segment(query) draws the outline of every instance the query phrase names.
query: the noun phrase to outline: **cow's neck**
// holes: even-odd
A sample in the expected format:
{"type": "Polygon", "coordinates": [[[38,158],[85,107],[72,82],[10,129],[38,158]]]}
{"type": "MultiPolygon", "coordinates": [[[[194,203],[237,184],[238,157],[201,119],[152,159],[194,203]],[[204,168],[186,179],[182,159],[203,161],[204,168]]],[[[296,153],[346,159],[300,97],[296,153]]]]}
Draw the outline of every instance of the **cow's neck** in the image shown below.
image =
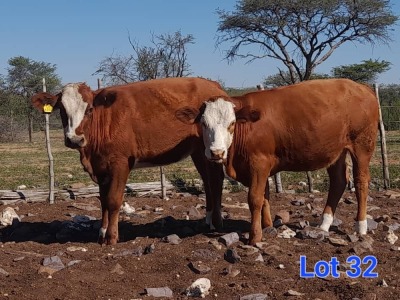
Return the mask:
{"type": "Polygon", "coordinates": [[[228,155],[227,160],[225,164],[225,170],[227,175],[234,179],[237,179],[237,175],[236,172],[238,164],[242,162],[248,161],[248,156],[246,150],[246,136],[250,129],[249,124],[246,123],[242,124],[236,124],[232,143],[228,151],[228,155]]]}

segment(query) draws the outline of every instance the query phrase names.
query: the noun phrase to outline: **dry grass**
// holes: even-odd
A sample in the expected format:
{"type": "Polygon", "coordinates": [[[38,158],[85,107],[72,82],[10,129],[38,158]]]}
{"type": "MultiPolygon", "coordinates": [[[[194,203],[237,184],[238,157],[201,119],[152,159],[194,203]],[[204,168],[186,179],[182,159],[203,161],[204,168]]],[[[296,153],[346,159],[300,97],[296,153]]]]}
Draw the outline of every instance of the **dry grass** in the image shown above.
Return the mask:
{"type": "MultiPolygon", "coordinates": [[[[46,149],[44,132],[36,132],[33,137],[33,143],[0,143],[0,189],[14,189],[21,184],[30,187],[48,187],[48,158],[46,149]]],[[[67,187],[72,183],[80,182],[88,185],[93,183],[80,164],[79,155],[77,151],[65,147],[63,143],[63,134],[61,130],[55,130],[50,133],[52,152],[54,157],[55,177],[56,185],[61,188],[67,187]]],[[[192,186],[199,176],[189,157],[181,162],[164,167],[167,180],[182,182],[192,186]]],[[[400,188],[400,131],[387,133],[387,141],[392,187],[400,188]]],[[[136,169],[131,172],[129,182],[137,182],[156,181],[160,180],[160,172],[159,167],[154,168],[136,169]]],[[[380,148],[379,142],[371,166],[371,172],[374,184],[378,187],[383,186],[380,148]]],[[[298,184],[301,181],[307,182],[305,173],[283,172],[282,179],[285,189],[292,188],[300,188],[298,184]]],[[[328,180],[325,170],[313,172],[315,188],[322,191],[327,190],[328,180]]]]}

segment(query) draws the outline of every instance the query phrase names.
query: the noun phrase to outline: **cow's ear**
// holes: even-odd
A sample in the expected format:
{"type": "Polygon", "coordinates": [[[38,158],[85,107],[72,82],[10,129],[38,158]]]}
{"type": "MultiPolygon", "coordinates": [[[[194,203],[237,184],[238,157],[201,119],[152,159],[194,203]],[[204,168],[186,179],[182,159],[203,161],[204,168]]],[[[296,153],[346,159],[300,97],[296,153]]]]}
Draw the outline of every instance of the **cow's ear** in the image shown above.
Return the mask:
{"type": "Polygon", "coordinates": [[[31,103],[33,107],[40,111],[43,111],[43,106],[47,104],[48,104],[54,107],[57,107],[58,102],[61,96],[61,93],[60,93],[56,95],[52,95],[48,93],[43,92],[41,93],[35,94],[31,99],[31,103]]]}
{"type": "Polygon", "coordinates": [[[198,117],[200,113],[198,109],[190,107],[185,107],[178,109],[175,113],[176,118],[182,122],[190,125],[198,122],[199,121],[198,117]]]}
{"type": "Polygon", "coordinates": [[[235,112],[236,118],[236,122],[238,123],[251,122],[255,122],[259,120],[260,118],[260,111],[255,109],[253,109],[249,106],[245,106],[240,109],[236,111],[235,112]]]}

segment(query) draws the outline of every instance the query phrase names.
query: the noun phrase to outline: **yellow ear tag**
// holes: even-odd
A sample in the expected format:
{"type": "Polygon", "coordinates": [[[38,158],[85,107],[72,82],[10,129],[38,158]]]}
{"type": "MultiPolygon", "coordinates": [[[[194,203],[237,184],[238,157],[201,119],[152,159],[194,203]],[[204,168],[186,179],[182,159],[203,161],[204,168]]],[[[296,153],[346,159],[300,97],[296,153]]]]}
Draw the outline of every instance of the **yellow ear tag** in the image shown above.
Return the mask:
{"type": "Polygon", "coordinates": [[[53,106],[49,104],[45,104],[43,107],[43,112],[49,114],[53,111],[53,106]]]}

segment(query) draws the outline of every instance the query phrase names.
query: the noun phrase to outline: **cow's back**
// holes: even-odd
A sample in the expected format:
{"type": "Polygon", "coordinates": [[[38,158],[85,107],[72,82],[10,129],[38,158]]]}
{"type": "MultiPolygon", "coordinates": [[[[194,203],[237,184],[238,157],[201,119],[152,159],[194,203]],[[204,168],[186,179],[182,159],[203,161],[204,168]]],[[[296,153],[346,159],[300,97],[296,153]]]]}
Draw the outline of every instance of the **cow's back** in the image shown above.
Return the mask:
{"type": "Polygon", "coordinates": [[[345,79],[330,80],[316,80],[285,87],[251,93],[237,98],[243,106],[249,105],[261,112],[260,120],[252,124],[239,125],[237,131],[245,130],[239,126],[248,126],[245,141],[238,141],[247,145],[243,149],[248,152],[243,156],[249,156],[256,152],[261,153],[268,156],[274,167],[272,173],[283,170],[292,171],[314,170],[326,167],[335,161],[344,149],[353,150],[355,140],[362,135],[369,139],[376,137],[378,118],[378,107],[376,97],[369,87],[345,79]]]}
{"type": "Polygon", "coordinates": [[[139,162],[153,162],[158,165],[176,161],[189,154],[194,146],[193,140],[198,139],[199,135],[196,125],[188,126],[179,121],[175,116],[175,112],[180,108],[187,106],[199,108],[208,98],[219,96],[227,96],[219,84],[213,81],[200,78],[166,78],[106,88],[95,97],[101,100],[106,98],[109,104],[99,107],[98,115],[107,119],[105,123],[109,132],[107,136],[102,138],[96,137],[97,140],[109,140],[114,148],[128,156],[134,157],[139,162]]]}

